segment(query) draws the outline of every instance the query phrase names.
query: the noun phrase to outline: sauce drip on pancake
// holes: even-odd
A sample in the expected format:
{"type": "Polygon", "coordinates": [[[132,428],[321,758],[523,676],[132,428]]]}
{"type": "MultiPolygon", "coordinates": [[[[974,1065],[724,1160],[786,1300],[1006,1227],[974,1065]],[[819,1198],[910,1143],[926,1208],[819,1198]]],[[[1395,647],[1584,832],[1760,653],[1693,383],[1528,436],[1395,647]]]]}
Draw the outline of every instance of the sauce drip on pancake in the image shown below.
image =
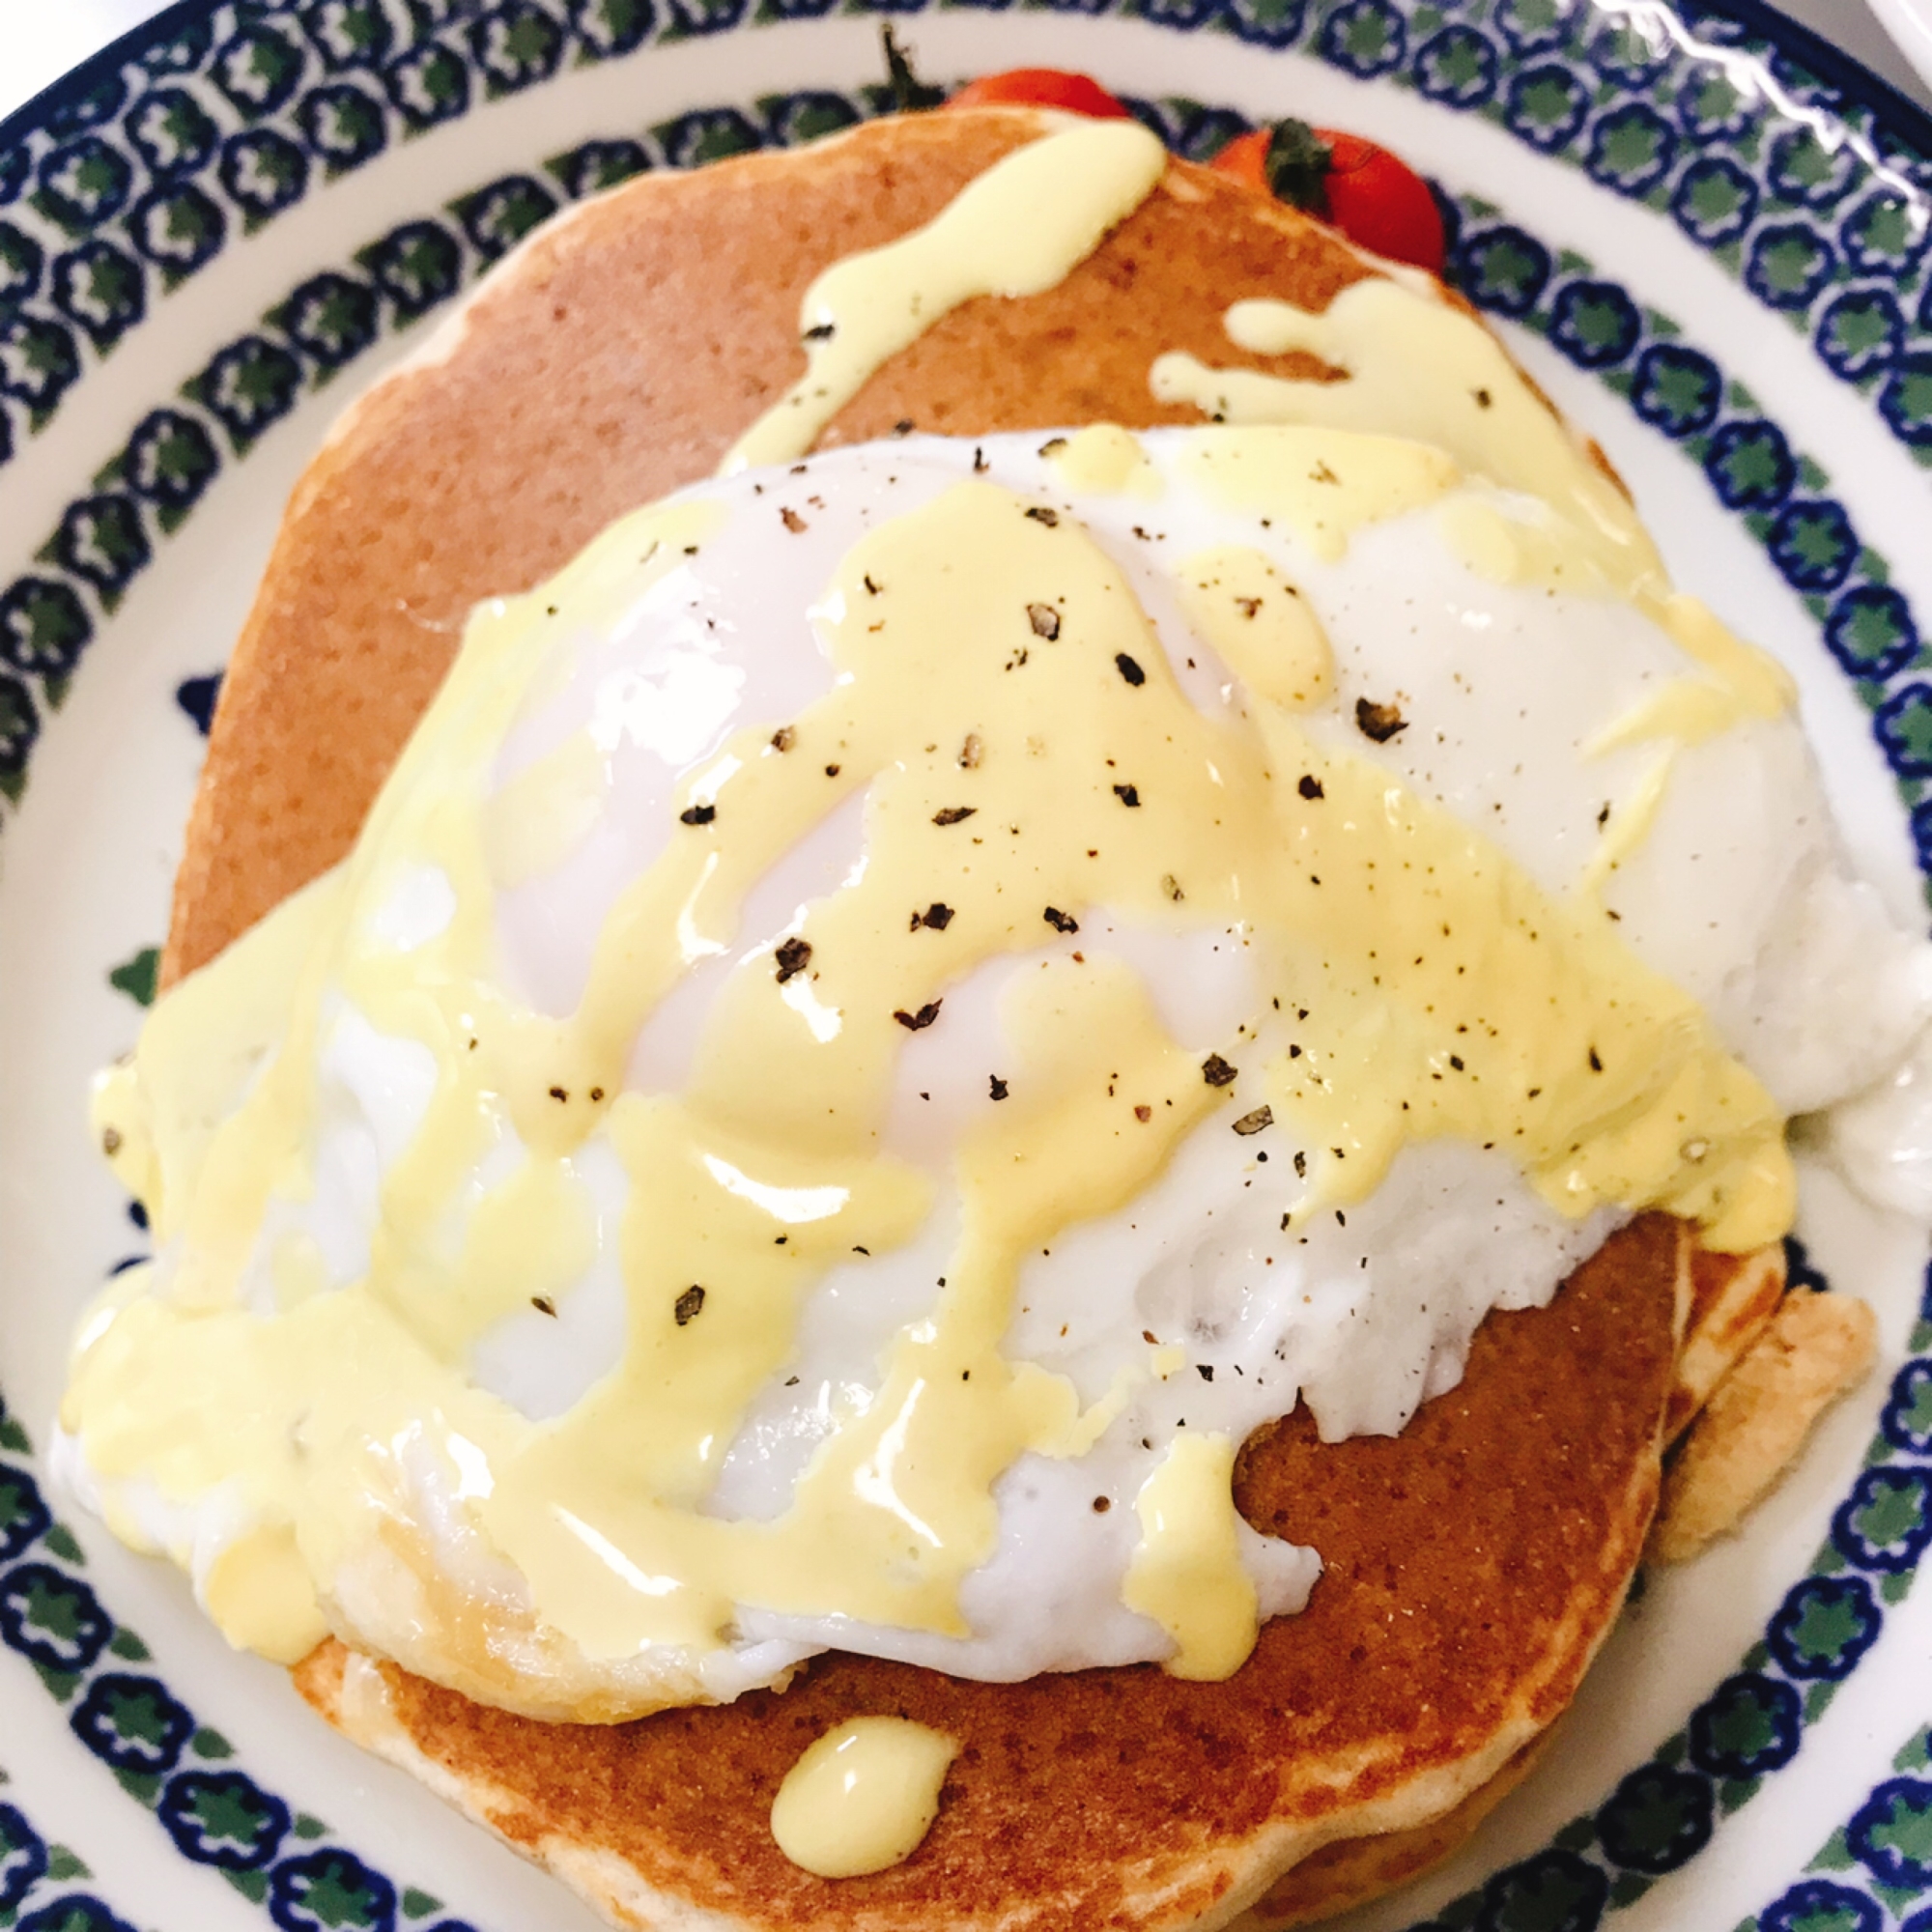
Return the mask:
{"type": "Polygon", "coordinates": [[[959,1746],[948,1735],[902,1718],[870,1717],[851,1719],[816,1739],[786,1775],[771,1806],[772,1834],[786,1858],[804,1869],[825,1878],[848,1878],[880,1871],[901,1862],[918,1846],[937,1815],[941,1785],[959,1746]]]}
{"type": "Polygon", "coordinates": [[[1569,428],[1526,384],[1492,334],[1430,278],[1406,272],[1399,278],[1371,277],[1341,290],[1319,315],[1271,298],[1236,301],[1224,322],[1231,344],[1278,361],[1275,370],[1209,367],[1195,355],[1176,352],[1155,358],[1149,379],[1156,400],[1191,403],[1211,420],[1241,424],[1293,423],[1370,430],[1421,441],[1446,451],[1464,471],[1534,499],[1561,526],[1572,569],[1593,569],[1626,596],[1664,585],[1663,568],[1628,497],[1569,428]],[[1321,380],[1296,380],[1287,372],[1312,355],[1324,374],[1321,380]]]}
{"type": "Polygon", "coordinates": [[[799,328],[809,355],[807,374],[740,439],[725,459],[722,473],[793,460],[810,450],[825,427],[889,358],[914,342],[949,312],[976,296],[1024,297],[1055,286],[1146,198],[1167,168],[1167,154],[1159,139],[1133,121],[1072,125],[1022,147],[981,174],[931,222],[887,246],[842,259],[814,280],[803,302],[799,328]]]}

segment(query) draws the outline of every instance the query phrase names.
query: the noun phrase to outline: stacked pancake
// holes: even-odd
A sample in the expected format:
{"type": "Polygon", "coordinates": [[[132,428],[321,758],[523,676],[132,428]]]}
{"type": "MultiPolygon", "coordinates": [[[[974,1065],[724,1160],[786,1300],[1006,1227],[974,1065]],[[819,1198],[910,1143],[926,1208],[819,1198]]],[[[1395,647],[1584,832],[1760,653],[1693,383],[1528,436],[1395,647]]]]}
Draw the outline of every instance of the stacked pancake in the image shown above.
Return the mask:
{"type": "MultiPolygon", "coordinates": [[[[1215,1681],[1137,1663],[993,1681],[837,1649],[810,1658],[785,1685],[613,1722],[565,1723],[497,1706],[328,1639],[297,1665],[298,1686],[323,1715],[555,1871],[622,1925],[1138,1927],[1301,1924],[1404,1882],[1452,1850],[1526,1770],[1614,1620],[1653,1525],[1664,1451],[1780,1311],[1777,1251],[1701,1252],[1684,1219],[1644,1211],[1612,1231],[1548,1305],[1488,1315],[1454,1386],[1423,1403],[1401,1433],[1323,1440],[1307,1405],[1248,1436],[1235,1468],[1235,1504],[1254,1531],[1320,1551],[1321,1574],[1300,1613],[1266,1620],[1244,1664],[1215,1681]],[[935,1824],[909,1859],[867,1876],[826,1880],[791,1862],[771,1834],[773,1800],[807,1746],[854,1719],[885,1716],[923,1724],[956,1744],[935,1824]]],[[[1022,110],[889,120],[797,154],[752,156],[688,176],[645,178],[587,204],[530,239],[423,354],[351,408],[297,489],[225,684],[178,884],[165,977],[184,980],[345,857],[452,664],[472,606],[550,581],[617,518],[710,474],[809,372],[800,303],[831,266],[923,229],[996,166],[1058,126],[1022,110]]],[[[1065,273],[1031,294],[968,296],[879,363],[817,434],[818,450],[881,439],[1197,425],[1211,409],[1173,372],[1194,366],[1322,387],[1356,381],[1346,360],[1285,336],[1231,348],[1228,312],[1242,302],[1322,316],[1350,290],[1389,273],[1318,223],[1199,168],[1175,160],[1065,273]]],[[[1796,1428],[1858,1367],[1859,1313],[1833,1326],[1855,1335],[1796,1428]]],[[[1762,1485],[1764,1470],[1724,1468],[1727,1492],[1762,1485]]]]}

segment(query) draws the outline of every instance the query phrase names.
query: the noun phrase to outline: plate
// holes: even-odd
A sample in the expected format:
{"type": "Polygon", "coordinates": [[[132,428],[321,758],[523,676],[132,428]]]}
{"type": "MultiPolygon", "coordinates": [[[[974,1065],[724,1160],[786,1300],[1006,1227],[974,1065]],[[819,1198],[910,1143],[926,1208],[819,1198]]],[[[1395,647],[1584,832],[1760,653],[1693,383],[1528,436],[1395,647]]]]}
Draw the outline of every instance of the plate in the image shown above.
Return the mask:
{"type": "MultiPolygon", "coordinates": [[[[889,14],[934,79],[1024,63],[1084,67],[1125,95],[1180,153],[1205,156],[1240,127],[1289,111],[1383,138],[1440,184],[1458,283],[1630,481],[1679,580],[1793,668],[1852,855],[1907,922],[1923,925],[1932,845],[1932,677],[1918,612],[1932,611],[1932,122],[1767,9],[1676,14],[1651,0],[1076,0],[1045,7],[813,0],[185,0],[0,126],[0,1925],[24,1931],[582,1932],[590,1917],[544,1877],[315,1722],[275,1669],[225,1650],[172,1571],[130,1555],[52,1491],[42,1460],[75,1311],[144,1236],[90,1148],[82,1105],[91,1070],[129,1045],[152,987],[174,858],[219,670],[295,477],[346,396],[412,348],[478,273],[554,209],[632,173],[823,134],[881,109],[877,31],[889,14]]],[[[1754,1932],[1877,1932],[1932,1927],[1932,1608],[1914,1581],[1932,1536],[1932,1323],[1923,1236],[1879,1219],[1807,1165],[1795,1271],[1873,1301],[1884,1336],[1880,1370],[1819,1427],[1802,1464],[1736,1539],[1650,1583],[1624,1618],[1541,1770],[1449,1867],[1350,1923],[1505,1932],[1747,1925],[1754,1932]]]]}

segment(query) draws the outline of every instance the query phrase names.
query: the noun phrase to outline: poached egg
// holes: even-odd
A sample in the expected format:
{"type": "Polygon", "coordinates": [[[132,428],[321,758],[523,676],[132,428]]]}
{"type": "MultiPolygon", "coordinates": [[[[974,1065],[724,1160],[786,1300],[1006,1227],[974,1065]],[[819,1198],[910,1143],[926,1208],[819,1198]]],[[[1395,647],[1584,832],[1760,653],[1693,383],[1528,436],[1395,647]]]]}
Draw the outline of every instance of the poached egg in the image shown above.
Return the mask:
{"type": "Polygon", "coordinates": [[[532,1716],[608,1718],[740,1693],[834,1646],[989,1679],[1146,1660],[1219,1677],[1314,1585],[1321,1553],[1255,1534],[1232,1507],[1233,1457],[1249,1432],[1305,1400],[1326,1439],[1393,1431],[1455,1380],[1489,1310],[1538,1306],[1633,1211],[1668,1206],[1737,1247],[1776,1237],[1790,1217],[1782,1122],[1894,1080],[1926,1021],[1932,966],[1844,867],[1782,676],[1690,601],[1608,579],[1599,539],[1427,445],[1331,427],[895,440],[712,481],[620,523],[549,586],[480,609],[462,659],[346,863],[167,997],[99,1103],[104,1143],[156,1219],[156,1260],[119,1280],[83,1329],[59,1451],[72,1484],[130,1541],[173,1555],[231,1638],[292,1661],[326,1633],[532,1716]]]}

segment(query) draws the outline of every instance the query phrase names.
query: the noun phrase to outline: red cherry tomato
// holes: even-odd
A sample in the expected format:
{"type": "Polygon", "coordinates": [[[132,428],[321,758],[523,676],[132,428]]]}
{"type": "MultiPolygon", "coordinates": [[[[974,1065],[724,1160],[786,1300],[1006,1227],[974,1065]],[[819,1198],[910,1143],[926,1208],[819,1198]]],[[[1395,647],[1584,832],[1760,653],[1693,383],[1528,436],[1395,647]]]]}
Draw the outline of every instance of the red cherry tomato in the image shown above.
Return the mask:
{"type": "Polygon", "coordinates": [[[1280,129],[1259,129],[1229,142],[1209,166],[1262,191],[1273,192],[1331,223],[1350,239],[1373,252],[1440,273],[1444,263],[1444,240],[1440,214],[1430,189],[1417,174],[1391,153],[1359,136],[1322,128],[1305,129],[1290,122],[1280,129]]]}
{"type": "Polygon", "coordinates": [[[1323,131],[1332,151],[1326,185],[1331,220],[1358,244],[1389,259],[1410,263],[1439,275],[1444,265],[1444,238],[1440,213],[1429,187],[1412,169],[1389,152],[1358,136],[1323,131]]]}
{"type": "Polygon", "coordinates": [[[1263,128],[1236,137],[1225,145],[1208,165],[1212,169],[1262,192],[1272,192],[1267,177],[1266,161],[1273,129],[1263,128]]]}
{"type": "Polygon", "coordinates": [[[1130,119],[1128,108],[1088,75],[1050,69],[1020,69],[984,76],[971,82],[949,99],[948,107],[1020,105],[1051,108],[1097,119],[1130,119]]]}

